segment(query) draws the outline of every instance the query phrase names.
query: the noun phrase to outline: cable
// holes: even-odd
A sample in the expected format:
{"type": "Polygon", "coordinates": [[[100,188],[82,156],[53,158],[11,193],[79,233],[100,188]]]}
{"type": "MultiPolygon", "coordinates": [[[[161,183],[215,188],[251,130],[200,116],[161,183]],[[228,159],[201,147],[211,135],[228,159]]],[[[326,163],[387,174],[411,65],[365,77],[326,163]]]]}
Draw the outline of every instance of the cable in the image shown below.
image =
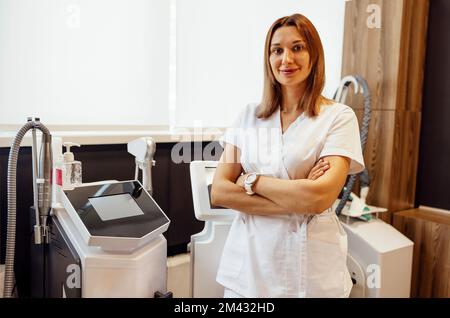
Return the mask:
{"type": "MultiPolygon", "coordinates": [[[[343,85],[348,89],[348,87],[352,82],[361,85],[362,91],[364,98],[364,111],[362,125],[360,131],[360,138],[361,142],[362,152],[364,152],[368,136],[369,131],[369,127],[371,116],[371,96],[367,82],[361,77],[361,76],[357,75],[352,77],[345,77],[348,78],[343,85]],[[355,82],[349,80],[354,78],[355,82]]],[[[351,193],[355,182],[358,176],[364,176],[361,180],[366,186],[370,183],[370,178],[367,169],[364,169],[364,171],[360,173],[355,175],[351,175],[347,183],[344,187],[342,197],[336,209],[336,214],[339,216],[341,213],[343,208],[346,204],[351,193]]],[[[336,92],[335,97],[339,98],[339,102],[344,103],[346,98],[347,94],[342,95],[343,88],[341,88],[336,92]]],[[[354,90],[357,91],[357,88],[354,90]]]]}
{"type": "Polygon", "coordinates": [[[8,207],[7,222],[7,235],[5,259],[5,265],[4,296],[6,298],[12,297],[15,288],[14,275],[15,240],[16,238],[16,197],[17,191],[16,187],[17,167],[18,156],[21,142],[26,133],[31,129],[36,128],[42,131],[45,135],[50,136],[50,132],[41,122],[29,121],[19,130],[15,137],[9,153],[7,179],[7,197],[8,195],[7,203],[8,207]]]}

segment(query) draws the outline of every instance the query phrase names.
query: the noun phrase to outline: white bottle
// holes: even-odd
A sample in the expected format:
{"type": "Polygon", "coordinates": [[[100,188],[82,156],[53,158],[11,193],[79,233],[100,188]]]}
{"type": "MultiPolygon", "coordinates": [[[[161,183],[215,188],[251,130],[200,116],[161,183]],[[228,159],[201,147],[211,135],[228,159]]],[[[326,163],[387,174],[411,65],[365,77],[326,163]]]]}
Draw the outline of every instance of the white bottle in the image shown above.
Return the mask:
{"type": "Polygon", "coordinates": [[[70,151],[70,147],[75,146],[81,147],[80,145],[72,142],[65,142],[62,144],[66,147],[66,151],[62,157],[62,164],[60,165],[61,169],[62,184],[63,190],[68,190],[73,188],[82,184],[82,165],[80,161],[74,160],[74,154],[70,151]]]}

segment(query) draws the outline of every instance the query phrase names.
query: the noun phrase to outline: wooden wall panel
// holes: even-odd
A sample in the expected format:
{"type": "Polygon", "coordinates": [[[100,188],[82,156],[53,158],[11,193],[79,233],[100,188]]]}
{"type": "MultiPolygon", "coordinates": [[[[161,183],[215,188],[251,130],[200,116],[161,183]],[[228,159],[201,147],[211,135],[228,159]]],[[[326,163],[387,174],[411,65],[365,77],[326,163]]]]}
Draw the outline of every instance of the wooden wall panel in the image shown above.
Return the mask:
{"type": "Polygon", "coordinates": [[[426,47],[428,18],[428,14],[423,14],[429,12],[429,0],[409,0],[404,2],[404,15],[402,28],[401,49],[402,53],[400,57],[398,86],[399,86],[397,101],[397,110],[421,111],[423,90],[423,83],[425,68],[426,47]]]}
{"type": "MultiPolygon", "coordinates": [[[[342,70],[342,76],[358,74],[365,78],[372,94],[372,109],[377,110],[396,110],[396,101],[401,37],[403,6],[403,0],[355,0],[346,3],[344,45],[344,54],[342,70]],[[378,5],[381,9],[381,29],[369,28],[366,23],[370,15],[367,11],[368,5],[378,5]]],[[[363,98],[359,96],[349,96],[347,103],[355,109],[363,108],[363,98]]]]}
{"type": "MultiPolygon", "coordinates": [[[[428,0],[353,0],[346,3],[346,10],[342,75],[360,75],[367,80],[372,97],[372,116],[368,141],[364,154],[371,179],[371,186],[368,198],[369,204],[385,207],[390,211],[384,215],[385,222],[392,222],[392,212],[408,209],[414,207],[420,131],[422,89],[428,15],[428,0]],[[366,21],[373,13],[368,9],[368,5],[377,5],[381,10],[381,28],[369,28],[366,21]]],[[[354,109],[359,119],[362,119],[363,100],[362,95],[349,94],[346,103],[354,109]]]]}
{"type": "Polygon", "coordinates": [[[424,209],[413,209],[394,214],[393,225],[410,239],[414,242],[414,250],[411,289],[411,297],[450,297],[450,218],[432,211],[424,209]]]}
{"type": "Polygon", "coordinates": [[[404,53],[401,49],[401,42],[406,38],[402,27],[405,19],[404,14],[404,5],[411,0],[383,0],[382,7],[383,26],[381,30],[381,59],[380,66],[383,71],[381,79],[381,88],[379,92],[380,96],[379,110],[394,110],[398,109],[397,93],[400,89],[401,81],[399,77],[399,69],[404,53]]]}
{"type": "MultiPolygon", "coordinates": [[[[368,170],[371,180],[370,189],[367,200],[371,204],[377,206],[384,206],[385,202],[389,202],[389,191],[385,191],[385,185],[390,183],[390,179],[392,172],[392,166],[384,164],[392,159],[392,152],[388,150],[393,149],[393,139],[394,141],[393,128],[395,125],[395,111],[384,111],[374,110],[371,115],[371,121],[369,127],[369,134],[364,153],[365,164],[368,170]],[[379,151],[379,149],[384,149],[387,151],[379,151]]],[[[363,110],[354,110],[360,122],[362,121],[363,110]]],[[[389,221],[388,217],[385,221],[389,221]]],[[[383,218],[385,217],[383,213],[383,218]]]]}
{"type": "Polygon", "coordinates": [[[391,164],[391,175],[389,188],[391,197],[389,201],[388,209],[393,212],[414,208],[418,160],[418,148],[420,140],[420,129],[421,113],[416,111],[408,111],[404,110],[395,112],[395,129],[391,164]]]}

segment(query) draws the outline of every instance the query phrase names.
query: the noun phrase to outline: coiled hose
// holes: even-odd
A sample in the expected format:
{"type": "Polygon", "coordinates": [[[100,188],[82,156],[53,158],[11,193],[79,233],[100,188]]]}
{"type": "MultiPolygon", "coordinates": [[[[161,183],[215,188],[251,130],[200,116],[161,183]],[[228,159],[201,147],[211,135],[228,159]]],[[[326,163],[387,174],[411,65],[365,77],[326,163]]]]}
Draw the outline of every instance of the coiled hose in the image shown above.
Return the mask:
{"type": "Polygon", "coordinates": [[[40,129],[45,135],[50,135],[49,130],[44,125],[39,122],[30,121],[23,126],[18,132],[15,137],[9,153],[7,179],[7,191],[8,201],[7,199],[8,208],[6,252],[5,267],[4,296],[6,298],[12,297],[14,286],[14,265],[15,249],[16,227],[16,190],[17,162],[21,143],[25,135],[30,129],[35,128],[40,129]]]}
{"type": "MultiPolygon", "coordinates": [[[[361,131],[361,141],[362,151],[364,152],[368,136],[369,131],[369,127],[371,115],[371,95],[367,83],[361,76],[357,75],[355,77],[359,85],[361,85],[363,90],[364,102],[364,111],[362,124],[361,131]]],[[[362,179],[366,185],[369,181],[369,176],[366,168],[361,174],[351,175],[346,185],[345,185],[342,197],[336,209],[336,214],[340,215],[349,197],[352,190],[357,177],[361,175],[362,179]]]]}

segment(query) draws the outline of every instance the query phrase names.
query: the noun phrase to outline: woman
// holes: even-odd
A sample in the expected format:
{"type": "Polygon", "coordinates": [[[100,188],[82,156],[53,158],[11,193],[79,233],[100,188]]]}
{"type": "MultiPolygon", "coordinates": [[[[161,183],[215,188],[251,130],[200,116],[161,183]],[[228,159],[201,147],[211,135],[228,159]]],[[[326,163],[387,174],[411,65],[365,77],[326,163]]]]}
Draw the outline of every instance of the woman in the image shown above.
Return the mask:
{"type": "Polygon", "coordinates": [[[212,204],[234,209],[240,212],[233,222],[224,249],[216,280],[225,287],[225,297],[348,297],[352,284],[346,265],[347,245],[346,235],[331,207],[344,185],[347,175],[360,172],[364,169],[357,118],[350,107],[335,103],[321,95],[325,79],[323,48],[317,30],[307,18],[299,14],[277,19],[268,31],[265,46],[265,82],[262,102],[258,105],[248,105],[239,115],[233,126],[223,137],[224,150],[213,181],[212,192],[212,204]],[[320,171],[321,160],[330,163],[327,171],[314,177],[308,174],[311,168],[320,171]]]}

